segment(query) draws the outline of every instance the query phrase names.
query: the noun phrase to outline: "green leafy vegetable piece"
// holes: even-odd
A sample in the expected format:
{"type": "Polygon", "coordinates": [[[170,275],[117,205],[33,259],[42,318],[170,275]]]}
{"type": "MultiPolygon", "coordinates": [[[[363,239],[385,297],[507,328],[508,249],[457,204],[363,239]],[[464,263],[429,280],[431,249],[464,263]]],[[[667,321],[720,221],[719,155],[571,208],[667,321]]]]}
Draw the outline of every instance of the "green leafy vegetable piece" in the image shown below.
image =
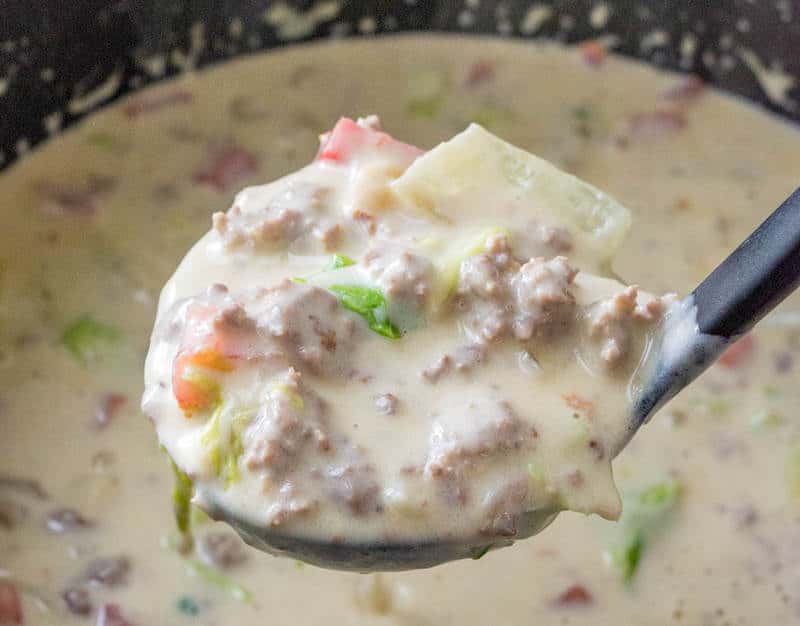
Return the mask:
{"type": "Polygon", "coordinates": [[[351,266],[357,263],[352,259],[344,255],[338,254],[334,254],[328,269],[333,270],[351,266]]]}
{"type": "Polygon", "coordinates": [[[608,552],[608,560],[626,584],[632,582],[647,546],[654,538],[678,503],[681,491],[681,484],[676,480],[671,479],[651,485],[642,490],[624,497],[623,515],[617,525],[617,536],[608,552]]]}
{"type": "Polygon", "coordinates": [[[184,595],[179,597],[176,603],[176,607],[178,611],[188,616],[196,616],[200,613],[200,608],[197,602],[190,596],[184,595]]]}
{"type": "Polygon", "coordinates": [[[182,551],[189,551],[193,546],[194,542],[191,530],[191,501],[193,494],[193,485],[191,479],[183,472],[178,467],[172,459],[170,459],[174,477],[174,483],[172,495],[173,506],[173,510],[177,528],[181,536],[182,544],[182,551]]]}
{"type": "Polygon", "coordinates": [[[188,573],[193,576],[200,578],[227,593],[233,598],[241,602],[249,604],[253,604],[253,594],[230,577],[222,572],[203,563],[196,559],[189,559],[186,563],[188,573]]]}
{"type": "Polygon", "coordinates": [[[64,331],[61,338],[62,344],[78,362],[85,366],[99,359],[117,344],[121,338],[121,333],[115,327],[98,321],[87,315],[83,315],[70,324],[64,331]]]}
{"type": "Polygon", "coordinates": [[[392,339],[398,339],[402,336],[399,328],[388,319],[387,304],[385,297],[380,291],[368,287],[353,285],[334,285],[329,288],[338,296],[340,304],[347,309],[356,313],[366,320],[370,329],[383,336],[392,339]]]}

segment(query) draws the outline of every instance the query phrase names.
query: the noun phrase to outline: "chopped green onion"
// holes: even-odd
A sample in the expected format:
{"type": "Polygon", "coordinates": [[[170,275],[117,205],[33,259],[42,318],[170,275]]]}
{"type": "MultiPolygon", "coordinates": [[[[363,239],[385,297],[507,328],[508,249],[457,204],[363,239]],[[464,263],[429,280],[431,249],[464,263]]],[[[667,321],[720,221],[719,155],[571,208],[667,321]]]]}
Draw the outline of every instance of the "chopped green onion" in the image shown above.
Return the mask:
{"type": "Polygon", "coordinates": [[[233,598],[241,602],[249,604],[253,604],[253,597],[252,593],[243,587],[227,575],[195,559],[189,559],[186,563],[187,571],[190,575],[198,577],[226,592],[233,598]]]}
{"type": "Polygon", "coordinates": [[[612,565],[619,573],[621,578],[626,584],[631,582],[639,564],[644,546],[644,538],[642,533],[636,531],[627,534],[624,541],[619,545],[612,549],[610,553],[612,565]]]}
{"type": "Polygon", "coordinates": [[[607,553],[609,563],[617,570],[622,581],[628,584],[633,580],[648,543],[653,540],[657,532],[677,505],[682,488],[680,483],[673,478],[653,485],[624,498],[623,514],[616,528],[618,535],[607,553]]]}
{"type": "Polygon", "coordinates": [[[401,333],[397,326],[388,319],[387,304],[385,297],[380,291],[367,287],[352,285],[333,285],[329,289],[338,296],[340,304],[347,309],[356,313],[366,320],[370,329],[383,336],[392,339],[397,339],[401,337],[401,333]]]}
{"type": "Polygon", "coordinates": [[[97,321],[88,315],[83,315],[70,324],[64,331],[61,338],[61,342],[74,358],[84,366],[99,359],[120,340],[122,334],[115,327],[97,321]]]}
{"type": "Polygon", "coordinates": [[[591,124],[593,116],[592,109],[586,104],[572,108],[572,114],[575,124],[574,123],[575,132],[582,137],[586,138],[590,138],[592,134],[592,129],[591,124]]]}

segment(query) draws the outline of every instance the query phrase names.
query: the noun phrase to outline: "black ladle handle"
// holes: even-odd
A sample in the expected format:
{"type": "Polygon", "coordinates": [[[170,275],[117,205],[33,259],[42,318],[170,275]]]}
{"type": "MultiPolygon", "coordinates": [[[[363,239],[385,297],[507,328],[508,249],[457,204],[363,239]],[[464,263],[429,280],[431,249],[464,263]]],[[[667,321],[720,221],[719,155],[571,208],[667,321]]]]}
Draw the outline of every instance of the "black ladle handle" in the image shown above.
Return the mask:
{"type": "Polygon", "coordinates": [[[800,187],[777,209],[693,291],[693,296],[697,311],[697,322],[701,333],[729,338],[744,334],[800,284],[800,187]]]}
{"type": "MultiPolygon", "coordinates": [[[[623,447],[640,426],[650,418],[658,409],[710,366],[728,345],[751,328],[800,284],[800,188],[776,210],[681,303],[677,311],[693,311],[696,328],[690,335],[676,331],[668,316],[654,344],[641,366],[632,386],[632,417],[629,430],[619,448],[623,447]],[[664,346],[671,343],[672,350],[664,350],[664,346]],[[679,341],[677,346],[670,339],[679,341]]],[[[683,317],[679,312],[675,320],[680,323],[683,317]]]]}

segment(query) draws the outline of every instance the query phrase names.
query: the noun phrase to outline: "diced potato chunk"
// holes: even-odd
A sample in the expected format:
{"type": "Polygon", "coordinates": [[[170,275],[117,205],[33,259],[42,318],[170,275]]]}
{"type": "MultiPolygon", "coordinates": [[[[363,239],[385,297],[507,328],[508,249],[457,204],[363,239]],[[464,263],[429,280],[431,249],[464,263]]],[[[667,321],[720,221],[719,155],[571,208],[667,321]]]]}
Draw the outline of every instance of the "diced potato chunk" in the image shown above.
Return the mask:
{"type": "Polygon", "coordinates": [[[593,186],[557,168],[548,162],[507,143],[475,124],[417,159],[392,186],[400,196],[421,208],[452,224],[489,219],[501,224],[522,212],[549,224],[565,226],[576,238],[576,250],[585,251],[585,259],[599,265],[609,260],[628,232],[631,222],[630,212],[612,198],[593,186]]]}

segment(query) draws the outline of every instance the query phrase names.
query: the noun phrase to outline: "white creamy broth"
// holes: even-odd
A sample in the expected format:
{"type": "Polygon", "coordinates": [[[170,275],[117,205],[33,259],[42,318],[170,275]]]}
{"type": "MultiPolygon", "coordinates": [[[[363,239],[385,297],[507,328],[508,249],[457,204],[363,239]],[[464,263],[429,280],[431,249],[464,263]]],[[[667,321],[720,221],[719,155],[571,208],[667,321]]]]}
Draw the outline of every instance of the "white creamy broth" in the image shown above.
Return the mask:
{"type": "Polygon", "coordinates": [[[572,259],[591,272],[608,260],[630,225],[629,212],[597,189],[508,144],[475,125],[426,153],[389,137],[375,116],[354,121],[343,117],[324,137],[314,162],[288,177],[238,193],[230,210],[214,214],[212,230],[193,247],[164,288],[145,368],[144,412],[153,420],[166,451],[197,487],[195,503],[214,516],[217,507],[255,527],[321,541],[358,544],[460,542],[479,548],[528,536],[561,509],[616,518],[621,506],[611,478],[610,460],[628,430],[627,384],[640,359],[645,334],[656,326],[674,298],[655,298],[613,280],[578,271],[572,259]]]}
{"type": "MultiPolygon", "coordinates": [[[[17,165],[0,180],[5,196],[15,201],[3,209],[2,336],[0,473],[39,481],[51,498],[45,502],[0,482],[0,566],[19,592],[28,624],[90,623],[101,604],[114,602],[131,623],[326,623],[523,623],[792,623],[797,620],[800,559],[796,513],[798,501],[795,362],[799,338],[789,302],[721,365],[715,366],[638,435],[613,466],[626,505],[670,501],[668,520],[658,529],[647,528],[639,563],[628,584],[602,554],[631,546],[623,528],[569,513],[535,539],[471,562],[456,563],[429,571],[371,577],[330,572],[249,551],[241,564],[217,554],[223,572],[255,596],[251,605],[186,570],[188,563],[159,541],[174,532],[170,508],[171,476],[147,422],[137,411],[142,364],[158,291],[188,247],[206,230],[211,212],[230,205],[235,190],[297,170],[316,149],[316,133],[342,115],[380,111],[385,125],[404,140],[428,148],[462,130],[470,119],[610,192],[634,212],[633,233],[617,256],[614,271],[624,280],[658,292],[690,289],[797,184],[793,160],[800,138],[795,129],[709,89],[685,102],[663,96],[682,79],[610,56],[599,68],[585,65],[578,51],[494,41],[435,38],[403,38],[304,48],[243,60],[136,95],[132,103],[151,98],[147,107],[111,107],[17,165]],[[82,588],[81,576],[94,558],[125,556],[130,564],[123,583],[88,584],[89,617],[72,616],[60,596],[67,587],[82,588]],[[74,324],[83,314],[116,330],[99,334],[100,359],[81,365],[65,346],[97,326],[74,324]],[[47,514],[65,508],[76,510],[92,525],[61,534],[46,529],[47,514]],[[431,93],[414,81],[424,69],[439,73],[446,87],[431,93]],[[100,404],[115,417],[103,428],[93,426],[100,404]],[[679,483],[678,498],[668,488],[642,499],[641,490],[679,483]],[[282,104],[273,106],[265,94],[282,89],[282,104]],[[115,411],[109,394],[121,394],[127,401],[115,411]],[[472,73],[476,62],[493,69],[472,73]],[[217,158],[228,168],[208,167],[217,158]],[[43,613],[37,596],[51,608],[43,613]]],[[[208,523],[197,528],[199,541],[226,528],[208,523]]]]}

